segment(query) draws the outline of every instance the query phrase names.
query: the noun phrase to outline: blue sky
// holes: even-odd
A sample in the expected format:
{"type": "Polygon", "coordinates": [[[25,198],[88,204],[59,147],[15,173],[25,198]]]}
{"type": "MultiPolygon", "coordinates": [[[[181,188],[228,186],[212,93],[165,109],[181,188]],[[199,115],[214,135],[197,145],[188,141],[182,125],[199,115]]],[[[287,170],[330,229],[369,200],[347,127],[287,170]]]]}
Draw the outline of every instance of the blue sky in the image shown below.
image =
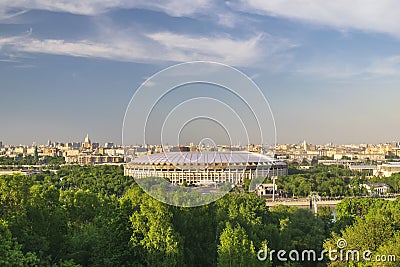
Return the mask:
{"type": "Polygon", "coordinates": [[[0,140],[9,144],[45,143],[47,139],[64,141],[81,140],[88,132],[92,139],[100,142],[113,141],[121,144],[121,127],[125,109],[134,92],[146,78],[166,67],[181,62],[197,60],[210,60],[234,66],[254,79],[269,100],[276,122],[278,143],[296,143],[304,139],[314,143],[372,143],[400,140],[399,105],[400,91],[400,3],[394,0],[376,1],[332,1],[264,1],[260,0],[244,1],[139,1],[89,0],[85,1],[3,0],[0,4],[0,116],[1,125],[0,140]]]}

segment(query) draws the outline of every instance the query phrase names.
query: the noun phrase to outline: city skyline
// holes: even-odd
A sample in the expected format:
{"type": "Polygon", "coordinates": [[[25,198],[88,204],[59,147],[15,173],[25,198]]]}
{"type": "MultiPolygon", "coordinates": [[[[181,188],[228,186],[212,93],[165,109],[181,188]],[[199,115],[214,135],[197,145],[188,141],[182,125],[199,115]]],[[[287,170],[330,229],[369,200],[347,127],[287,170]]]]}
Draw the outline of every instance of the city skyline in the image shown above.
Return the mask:
{"type": "Polygon", "coordinates": [[[400,140],[400,124],[396,123],[400,108],[398,104],[400,80],[400,26],[397,22],[400,5],[397,1],[386,1],[377,8],[373,1],[356,1],[350,6],[346,0],[327,4],[299,1],[289,4],[285,1],[266,2],[260,1],[233,1],[217,3],[209,1],[191,1],[186,3],[171,0],[164,3],[139,1],[133,4],[128,1],[111,2],[86,1],[80,4],[70,1],[56,4],[41,0],[30,2],[16,0],[0,2],[0,120],[2,124],[0,138],[3,144],[44,144],[49,140],[80,140],[87,133],[99,143],[112,142],[121,144],[122,122],[129,101],[136,90],[147,78],[166,67],[182,62],[197,60],[209,60],[231,65],[246,74],[254,80],[268,100],[276,123],[276,140],[278,144],[296,143],[304,139],[316,144],[334,143],[338,144],[377,143],[400,140]]]}
{"type": "MultiPolygon", "coordinates": [[[[115,146],[124,146],[120,143],[116,142],[112,140],[103,141],[99,141],[96,139],[92,139],[90,134],[87,133],[81,137],[77,139],[57,140],[48,139],[44,142],[38,142],[34,141],[30,143],[23,143],[19,142],[15,143],[8,143],[0,139],[0,146],[39,146],[48,146],[50,141],[51,145],[57,144],[61,144],[65,145],[69,143],[81,143],[81,144],[85,142],[86,137],[90,137],[91,142],[98,144],[101,146],[108,144],[111,144],[115,146]]],[[[400,145],[400,140],[383,140],[379,142],[373,143],[364,142],[352,143],[338,143],[333,141],[324,143],[317,143],[310,140],[300,140],[300,138],[297,142],[289,143],[276,143],[276,145],[298,145],[302,146],[305,142],[310,145],[323,146],[329,145],[336,146],[366,145],[370,145],[393,144],[400,145]]],[[[147,145],[152,146],[177,146],[181,145],[184,146],[195,145],[199,145],[199,143],[191,142],[185,142],[183,143],[168,143],[164,144],[156,143],[145,143],[125,144],[125,146],[143,146],[147,145]]],[[[256,143],[241,143],[231,144],[217,143],[214,145],[221,146],[228,146],[226,145],[239,146],[244,147],[249,145],[262,145],[256,143]]],[[[261,144],[270,146],[274,144],[267,143],[261,144]]]]}

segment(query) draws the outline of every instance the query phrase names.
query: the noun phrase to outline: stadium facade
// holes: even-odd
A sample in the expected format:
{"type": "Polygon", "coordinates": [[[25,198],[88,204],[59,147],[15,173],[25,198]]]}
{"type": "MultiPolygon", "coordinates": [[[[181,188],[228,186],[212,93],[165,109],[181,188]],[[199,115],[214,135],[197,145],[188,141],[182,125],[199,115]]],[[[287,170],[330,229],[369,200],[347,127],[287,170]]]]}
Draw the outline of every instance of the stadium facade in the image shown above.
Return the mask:
{"type": "Polygon", "coordinates": [[[206,151],[204,152],[172,152],[153,154],[137,158],[125,165],[124,172],[125,176],[131,176],[137,179],[149,177],[161,177],[167,179],[174,184],[182,184],[186,182],[187,184],[200,185],[229,182],[233,184],[242,184],[244,179],[248,179],[264,177],[282,176],[287,175],[288,171],[287,164],[284,162],[265,155],[250,152],[240,151],[232,151],[220,152],[206,151]]]}

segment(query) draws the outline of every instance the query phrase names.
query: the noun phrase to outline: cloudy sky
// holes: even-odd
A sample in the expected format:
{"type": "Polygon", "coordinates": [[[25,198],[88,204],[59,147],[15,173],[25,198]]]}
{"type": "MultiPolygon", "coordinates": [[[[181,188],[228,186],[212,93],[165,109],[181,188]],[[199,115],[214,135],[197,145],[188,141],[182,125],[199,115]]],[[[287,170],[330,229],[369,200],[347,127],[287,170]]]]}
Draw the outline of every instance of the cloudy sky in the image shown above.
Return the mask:
{"type": "Polygon", "coordinates": [[[198,60],[209,60],[231,65],[248,75],[257,83],[269,101],[276,121],[278,143],[296,143],[305,139],[312,143],[372,143],[400,140],[400,2],[395,0],[372,1],[366,0],[344,1],[280,0],[220,1],[178,0],[156,1],[94,0],[79,1],[27,0],[1,0],[0,5],[0,141],[9,144],[45,143],[47,139],[64,141],[81,140],[87,132],[93,140],[101,142],[110,141],[121,143],[121,127],[125,110],[135,90],[150,76],[168,66],[182,62],[198,60]]]}

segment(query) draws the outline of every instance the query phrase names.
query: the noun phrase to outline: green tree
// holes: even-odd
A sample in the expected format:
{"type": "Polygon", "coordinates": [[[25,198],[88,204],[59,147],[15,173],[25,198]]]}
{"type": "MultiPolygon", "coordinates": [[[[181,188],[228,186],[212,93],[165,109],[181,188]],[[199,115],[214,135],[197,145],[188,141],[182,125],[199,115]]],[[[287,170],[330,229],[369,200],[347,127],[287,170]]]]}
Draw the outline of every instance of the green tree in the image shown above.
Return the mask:
{"type": "MultiPolygon", "coordinates": [[[[395,255],[397,258],[400,254],[398,243],[399,239],[400,213],[400,204],[399,200],[392,201],[388,201],[372,199],[358,199],[353,202],[348,201],[341,205],[340,213],[343,219],[343,215],[348,216],[353,216],[354,223],[341,230],[340,233],[333,233],[332,238],[326,239],[324,246],[327,250],[330,247],[335,248],[338,238],[344,238],[347,242],[346,249],[362,251],[368,250],[372,252],[372,259],[376,255],[395,255]]],[[[397,266],[396,263],[389,263],[374,263],[374,266],[397,266]]],[[[344,260],[343,262],[331,262],[329,266],[343,266],[340,264],[349,264],[344,260]]],[[[370,262],[361,259],[360,266],[370,266],[370,262]]]]}
{"type": "MultiPolygon", "coordinates": [[[[137,250],[142,263],[146,266],[175,266],[180,265],[183,261],[183,257],[182,238],[174,229],[172,222],[173,215],[168,206],[152,198],[146,194],[142,194],[140,200],[135,198],[136,203],[133,204],[136,206],[130,220],[132,224],[132,230],[131,243],[134,249],[137,250]]],[[[132,192],[128,192],[128,194],[132,194],[132,192]]],[[[135,197],[134,195],[129,197],[135,197]]]]}
{"type": "Polygon", "coordinates": [[[258,261],[253,242],[249,240],[244,228],[237,224],[234,228],[228,221],[225,228],[220,236],[220,242],[218,246],[218,267],[228,267],[239,266],[243,267],[252,266],[259,266],[260,262],[258,261]]]}
{"type": "Polygon", "coordinates": [[[31,252],[25,253],[22,250],[22,245],[18,244],[18,242],[13,238],[8,226],[7,222],[3,220],[0,220],[0,266],[8,267],[21,266],[36,266],[39,262],[35,254],[31,252]]]}

